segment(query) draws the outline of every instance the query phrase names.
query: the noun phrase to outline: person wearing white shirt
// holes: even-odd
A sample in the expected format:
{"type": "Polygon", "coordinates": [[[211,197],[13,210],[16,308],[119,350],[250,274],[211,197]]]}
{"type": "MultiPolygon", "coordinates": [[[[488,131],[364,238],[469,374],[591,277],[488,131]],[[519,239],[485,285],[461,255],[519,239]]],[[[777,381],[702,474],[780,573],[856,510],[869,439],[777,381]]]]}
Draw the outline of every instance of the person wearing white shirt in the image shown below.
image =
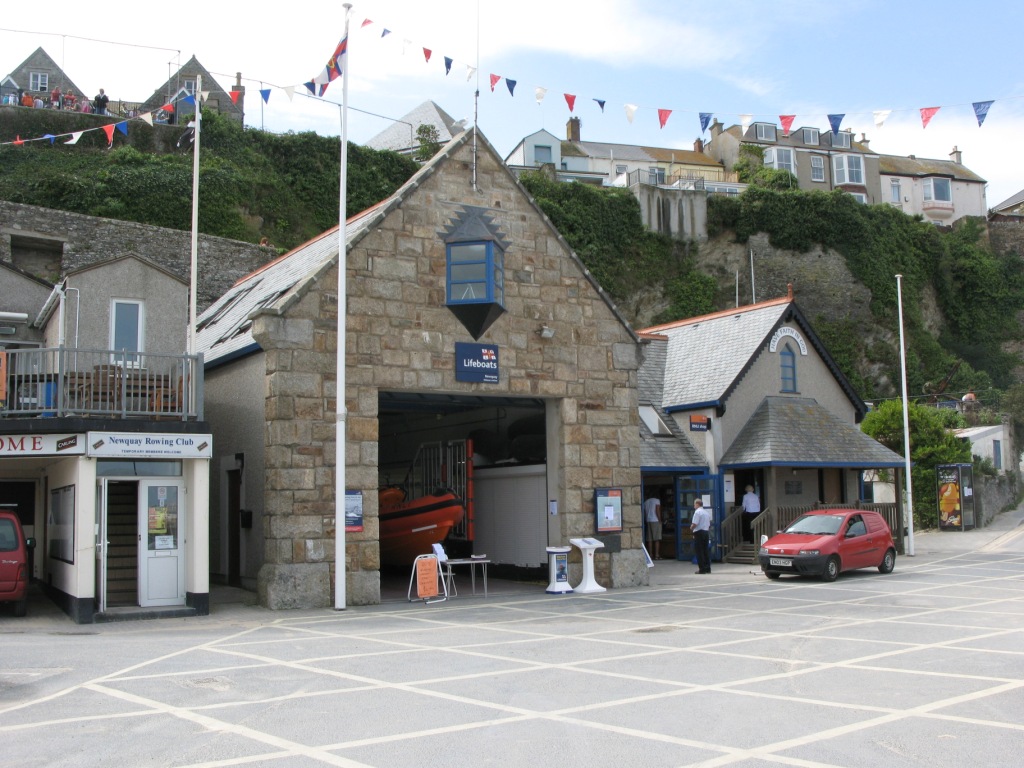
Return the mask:
{"type": "Polygon", "coordinates": [[[753,521],[761,511],[761,507],[760,500],[752,485],[746,485],[746,492],[742,499],[743,518],[745,523],[744,528],[744,539],[753,542],[753,521]]]}
{"type": "Polygon", "coordinates": [[[691,520],[691,531],[693,535],[698,565],[697,574],[711,574],[710,559],[710,531],[711,517],[709,511],[704,508],[701,498],[696,498],[694,502],[694,511],[691,520]]]}
{"type": "Polygon", "coordinates": [[[653,559],[660,559],[660,545],[663,533],[662,513],[660,500],[657,496],[652,494],[644,503],[643,507],[648,539],[649,553],[653,559]]]}

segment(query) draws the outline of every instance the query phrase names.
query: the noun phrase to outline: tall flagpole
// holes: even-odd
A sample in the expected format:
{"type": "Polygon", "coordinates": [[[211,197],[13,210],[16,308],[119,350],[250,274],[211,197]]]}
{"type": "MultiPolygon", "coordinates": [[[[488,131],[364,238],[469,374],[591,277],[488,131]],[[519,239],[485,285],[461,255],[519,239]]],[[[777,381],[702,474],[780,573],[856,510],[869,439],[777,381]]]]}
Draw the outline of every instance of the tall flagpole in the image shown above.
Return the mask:
{"type": "MultiPolygon", "coordinates": [[[[346,610],[346,569],[347,565],[345,519],[346,487],[346,376],[347,254],[346,250],[347,162],[347,117],[349,62],[347,41],[342,74],[343,84],[343,97],[340,109],[341,133],[339,193],[337,318],[336,389],[335,524],[335,610],[346,610]]],[[[351,3],[342,5],[345,10],[345,24],[344,39],[348,40],[351,3]]]]}
{"type": "Polygon", "coordinates": [[[906,508],[905,512],[908,534],[907,555],[915,556],[914,544],[913,500],[911,476],[911,452],[909,426],[906,356],[904,337],[904,328],[901,285],[902,275],[897,274],[898,308],[901,371],[902,377],[903,420],[904,432],[905,484],[906,508]]]}
{"type": "MultiPolygon", "coordinates": [[[[193,155],[193,183],[191,229],[190,284],[191,289],[190,294],[188,344],[188,355],[196,355],[197,286],[198,223],[199,203],[199,169],[201,110],[202,79],[201,75],[197,75],[196,83],[195,100],[194,136],[193,155]]],[[[189,392],[193,391],[191,377],[189,377],[189,392]]]]}

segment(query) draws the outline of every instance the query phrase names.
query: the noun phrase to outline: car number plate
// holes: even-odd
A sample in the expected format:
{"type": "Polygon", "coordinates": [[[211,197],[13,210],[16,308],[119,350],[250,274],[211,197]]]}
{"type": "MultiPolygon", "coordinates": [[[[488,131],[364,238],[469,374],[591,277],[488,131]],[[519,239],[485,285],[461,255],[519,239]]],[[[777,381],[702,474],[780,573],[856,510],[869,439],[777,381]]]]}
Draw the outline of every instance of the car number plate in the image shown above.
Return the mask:
{"type": "Polygon", "coordinates": [[[782,558],[773,558],[775,557],[769,559],[769,565],[774,566],[791,567],[793,562],[792,559],[782,558]]]}

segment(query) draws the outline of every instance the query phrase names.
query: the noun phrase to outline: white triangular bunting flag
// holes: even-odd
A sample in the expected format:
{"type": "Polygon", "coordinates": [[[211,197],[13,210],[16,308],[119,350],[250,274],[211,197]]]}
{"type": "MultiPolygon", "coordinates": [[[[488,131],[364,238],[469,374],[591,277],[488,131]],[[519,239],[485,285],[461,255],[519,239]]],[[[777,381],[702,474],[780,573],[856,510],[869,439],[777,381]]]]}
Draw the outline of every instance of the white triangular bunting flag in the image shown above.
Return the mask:
{"type": "Polygon", "coordinates": [[[476,68],[471,66],[467,65],[467,81],[470,81],[476,72],[476,68]]]}
{"type": "Polygon", "coordinates": [[[152,126],[153,124],[152,112],[148,112],[141,115],[140,114],[140,118],[149,125],[152,126]]]}
{"type": "Polygon", "coordinates": [[[886,110],[878,110],[873,112],[874,119],[874,123],[876,128],[881,128],[888,117],[891,113],[891,109],[886,110]]]}
{"type": "Polygon", "coordinates": [[[535,87],[535,95],[537,103],[540,104],[543,100],[546,94],[547,89],[543,87],[535,87]]]}
{"type": "Polygon", "coordinates": [[[742,114],[738,117],[740,117],[742,129],[745,132],[752,122],[753,118],[753,114],[742,114]]]}
{"type": "Polygon", "coordinates": [[[285,92],[290,101],[292,101],[294,96],[294,86],[286,86],[284,89],[285,92]]]}
{"type": "Polygon", "coordinates": [[[638,109],[638,105],[628,104],[624,106],[627,119],[629,123],[632,123],[634,118],[635,113],[638,109]]]}
{"type": "Polygon", "coordinates": [[[72,145],[76,144],[84,132],[85,131],[78,131],[71,134],[72,138],[64,142],[65,144],[72,145]]]}

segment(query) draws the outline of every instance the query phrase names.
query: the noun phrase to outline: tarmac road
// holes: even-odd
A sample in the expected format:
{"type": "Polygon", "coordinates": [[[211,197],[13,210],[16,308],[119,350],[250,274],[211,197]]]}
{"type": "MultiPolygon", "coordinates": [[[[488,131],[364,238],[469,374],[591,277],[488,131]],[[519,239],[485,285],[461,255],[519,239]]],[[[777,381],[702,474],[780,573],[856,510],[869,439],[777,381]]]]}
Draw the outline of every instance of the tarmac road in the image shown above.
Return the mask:
{"type": "Polygon", "coordinates": [[[692,564],[657,562],[651,587],[584,596],[491,590],[491,597],[462,597],[434,605],[399,603],[337,611],[268,612],[220,590],[208,617],[76,626],[55,610],[36,609],[24,620],[0,614],[0,766],[466,766],[830,766],[1021,766],[1024,757],[1024,511],[1018,509],[981,531],[918,534],[915,557],[900,558],[892,575],[866,571],[842,576],[833,584],[792,577],[770,582],[749,566],[716,564],[710,577],[694,575],[692,564]]]}

